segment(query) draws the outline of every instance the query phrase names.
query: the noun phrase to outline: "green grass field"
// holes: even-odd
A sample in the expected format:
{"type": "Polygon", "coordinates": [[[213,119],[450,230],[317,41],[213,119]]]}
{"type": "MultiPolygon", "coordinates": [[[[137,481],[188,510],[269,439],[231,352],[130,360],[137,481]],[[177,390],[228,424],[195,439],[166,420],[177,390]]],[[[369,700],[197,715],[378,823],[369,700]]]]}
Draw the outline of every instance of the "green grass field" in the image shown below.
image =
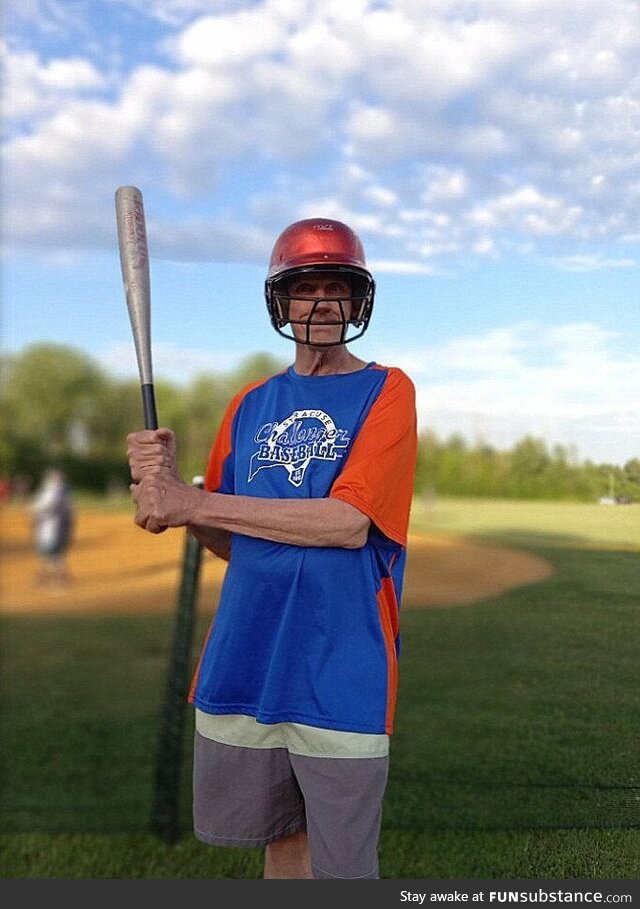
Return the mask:
{"type": "MultiPolygon", "coordinates": [[[[640,806],[638,646],[640,642],[640,507],[445,500],[414,505],[414,529],[474,536],[531,550],[551,561],[555,571],[548,580],[466,606],[404,611],[400,697],[380,851],[382,877],[393,879],[637,879],[640,875],[640,806]]],[[[169,616],[13,616],[2,617],[2,777],[0,827],[0,876],[4,878],[123,879],[260,878],[262,851],[217,849],[197,843],[190,832],[190,779],[191,715],[187,715],[181,800],[181,837],[175,845],[165,845],[148,832],[157,719],[173,622],[169,616]]],[[[196,638],[201,640],[207,619],[200,616],[196,638]]]]}

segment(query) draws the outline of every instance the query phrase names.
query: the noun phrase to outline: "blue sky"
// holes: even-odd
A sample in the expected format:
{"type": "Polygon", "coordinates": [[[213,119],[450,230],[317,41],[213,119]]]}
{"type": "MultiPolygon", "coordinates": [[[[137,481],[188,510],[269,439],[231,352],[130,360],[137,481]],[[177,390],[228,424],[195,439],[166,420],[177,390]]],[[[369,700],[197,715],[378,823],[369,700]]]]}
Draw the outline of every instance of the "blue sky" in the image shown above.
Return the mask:
{"type": "Polygon", "coordinates": [[[507,447],[527,433],[571,447],[576,457],[622,464],[640,453],[640,5],[629,0],[348,0],[143,0],[8,0],[4,12],[3,271],[2,349],[13,353],[42,340],[77,346],[118,376],[137,374],[117,251],[113,193],[119,185],[134,184],[143,192],[151,259],[154,375],[183,383],[202,371],[228,369],[250,354],[264,350],[287,362],[293,348],[268,323],[262,288],[271,247],[278,232],[296,219],[315,215],[343,219],[359,232],[379,287],[371,327],[352,349],[358,356],[404,367],[417,385],[420,427],[507,447]]]}

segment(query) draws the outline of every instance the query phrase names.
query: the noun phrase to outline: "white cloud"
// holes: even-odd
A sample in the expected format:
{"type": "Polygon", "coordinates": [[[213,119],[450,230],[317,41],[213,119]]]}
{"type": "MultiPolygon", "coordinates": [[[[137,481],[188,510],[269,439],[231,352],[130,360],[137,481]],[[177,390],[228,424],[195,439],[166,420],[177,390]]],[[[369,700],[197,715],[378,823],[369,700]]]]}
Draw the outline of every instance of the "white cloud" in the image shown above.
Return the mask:
{"type": "MultiPolygon", "coordinates": [[[[187,384],[198,376],[209,373],[219,373],[233,370],[243,358],[227,350],[205,350],[194,348],[184,348],[177,345],[164,342],[155,342],[154,347],[154,381],[163,379],[180,384],[187,384]]],[[[101,352],[98,359],[102,367],[113,375],[125,378],[137,378],[135,370],[136,358],[133,343],[129,344],[122,343],[111,345],[101,352]]]]}
{"type": "Polygon", "coordinates": [[[637,456],[640,433],[640,413],[634,403],[640,399],[640,357],[624,356],[615,350],[620,335],[588,322],[550,326],[529,322],[465,337],[457,337],[443,344],[412,350],[385,351],[383,362],[393,362],[407,370],[416,383],[420,428],[430,428],[444,436],[457,432],[472,440],[476,435],[499,447],[509,447],[526,433],[545,438],[549,442],[576,445],[581,456],[604,461],[637,456]]]}
{"type": "Polygon", "coordinates": [[[34,52],[6,54],[6,83],[11,86],[6,98],[5,113],[10,120],[23,120],[27,118],[40,119],[43,115],[53,113],[61,102],[65,101],[70,94],[86,94],[94,90],[100,90],[106,86],[108,80],[89,60],[78,58],[69,58],[42,63],[34,52]]]}
{"type": "Polygon", "coordinates": [[[441,166],[433,169],[432,173],[428,178],[428,185],[423,195],[423,200],[430,204],[447,202],[464,198],[469,190],[469,183],[468,176],[460,170],[453,171],[441,166]]]}
{"type": "Polygon", "coordinates": [[[530,185],[521,187],[511,192],[495,197],[487,203],[479,206],[471,211],[469,217],[470,221],[485,230],[489,228],[510,228],[519,227],[523,234],[546,235],[554,235],[565,232],[575,226],[582,213],[580,206],[569,204],[560,198],[546,197],[536,188],[530,185]]]}
{"type": "Polygon", "coordinates": [[[380,274],[387,273],[401,275],[419,275],[434,274],[434,269],[421,262],[406,260],[393,260],[375,259],[368,263],[371,271],[375,274],[380,274]]]}
{"type": "MultiPolygon", "coordinates": [[[[132,63],[120,78],[87,53],[41,53],[9,35],[6,69],[16,124],[5,145],[10,234],[16,242],[69,245],[75,234],[59,228],[78,212],[101,206],[101,214],[85,228],[81,244],[105,244],[108,233],[97,226],[108,217],[113,184],[134,180],[162,191],[174,226],[189,214],[183,203],[206,203],[213,233],[228,219],[228,199],[232,198],[237,222],[283,209],[309,208],[315,200],[335,199],[376,240],[376,257],[389,261],[448,261],[459,256],[498,257],[516,248],[546,251],[552,241],[558,262],[583,254],[618,268],[625,258],[583,249],[637,235],[640,90],[637,6],[621,0],[606,5],[570,0],[560,5],[546,0],[417,3],[404,0],[313,3],[273,0],[212,4],[199,0],[122,0],[112,8],[158,21],[164,29],[153,64],[132,63]]],[[[32,1],[23,7],[22,21],[38,22],[62,40],[65,5],[32,1]]],[[[87,49],[100,33],[88,6],[79,10],[75,27],[87,49]]]]}
{"type": "Polygon", "coordinates": [[[576,254],[558,258],[552,261],[556,267],[562,270],[576,272],[584,272],[615,268],[634,268],[639,265],[635,260],[628,258],[607,258],[601,255],[582,255],[576,254]]]}
{"type": "Polygon", "coordinates": [[[174,46],[177,58],[186,67],[214,69],[243,66],[252,61],[281,48],[284,36],[281,25],[271,17],[267,7],[258,7],[252,10],[243,11],[230,15],[207,16],[188,26],[176,40],[174,46]]]}

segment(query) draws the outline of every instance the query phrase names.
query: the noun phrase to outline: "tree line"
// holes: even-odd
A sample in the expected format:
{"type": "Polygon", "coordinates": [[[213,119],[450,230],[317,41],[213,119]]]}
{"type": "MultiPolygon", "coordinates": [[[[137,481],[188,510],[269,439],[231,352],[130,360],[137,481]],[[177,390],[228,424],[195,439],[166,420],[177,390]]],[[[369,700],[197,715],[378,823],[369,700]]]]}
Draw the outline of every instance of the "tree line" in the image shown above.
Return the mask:
{"type": "MultiPolygon", "coordinates": [[[[0,424],[0,476],[18,480],[31,489],[49,464],[61,465],[75,489],[104,493],[125,489],[129,482],[126,449],[126,434],[143,426],[139,381],[113,377],[82,351],[66,345],[43,343],[30,346],[18,354],[0,357],[0,424]]],[[[640,502],[640,457],[621,465],[580,462],[569,448],[559,445],[549,447],[545,440],[526,435],[509,450],[499,450],[482,440],[470,443],[459,433],[444,439],[428,429],[420,434],[415,494],[590,501],[611,495],[640,502]]],[[[284,369],[286,364],[265,353],[246,358],[235,371],[203,373],[184,387],[161,379],[154,384],[160,424],[170,426],[177,434],[179,469],[186,479],[203,473],[211,442],[230,398],[245,384],[284,369]]]]}

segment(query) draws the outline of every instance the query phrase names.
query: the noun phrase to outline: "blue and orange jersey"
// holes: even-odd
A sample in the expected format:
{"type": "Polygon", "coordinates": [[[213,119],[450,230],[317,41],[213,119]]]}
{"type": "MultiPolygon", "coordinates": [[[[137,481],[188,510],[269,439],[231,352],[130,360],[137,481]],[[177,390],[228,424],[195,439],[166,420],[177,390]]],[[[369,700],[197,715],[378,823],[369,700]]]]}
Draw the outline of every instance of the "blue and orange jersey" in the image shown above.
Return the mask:
{"type": "Polygon", "coordinates": [[[391,734],[396,703],[400,644],[399,615],[417,446],[415,391],[411,380],[400,369],[371,363],[353,373],[325,376],[301,376],[293,368],[245,387],[230,403],[210,453],[204,482],[207,491],[275,499],[335,497],[353,505],[371,519],[367,544],[359,549],[289,545],[235,533],[217,609],[195,674],[189,700],[202,711],[215,714],[246,714],[263,723],[294,722],[327,729],[391,734]]]}

